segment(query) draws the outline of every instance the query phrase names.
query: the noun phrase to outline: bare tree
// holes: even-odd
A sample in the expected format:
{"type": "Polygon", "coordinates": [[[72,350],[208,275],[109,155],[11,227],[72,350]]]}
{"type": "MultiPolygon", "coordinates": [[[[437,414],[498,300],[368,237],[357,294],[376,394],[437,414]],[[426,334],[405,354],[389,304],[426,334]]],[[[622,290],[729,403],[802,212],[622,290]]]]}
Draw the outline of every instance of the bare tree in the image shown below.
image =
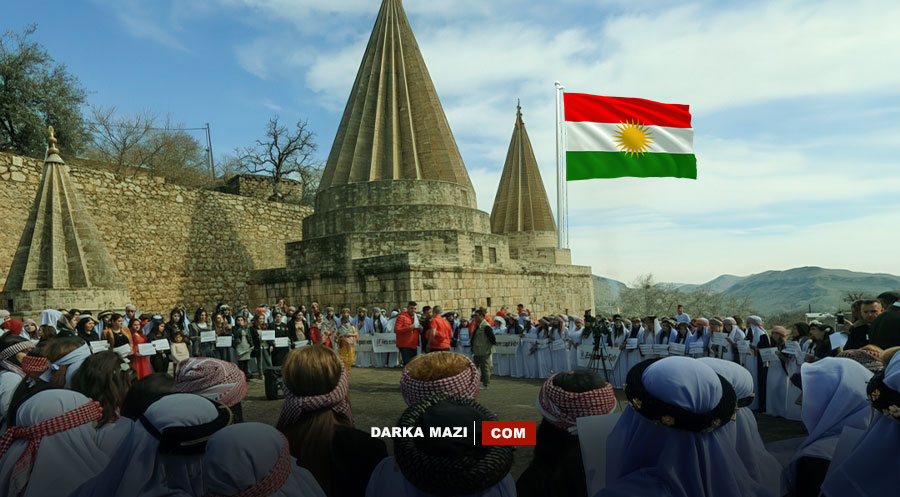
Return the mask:
{"type": "Polygon", "coordinates": [[[307,185],[317,187],[321,174],[321,165],[312,159],[317,147],[313,140],[314,134],[309,128],[308,121],[298,120],[293,130],[289,131],[287,127],[279,122],[279,115],[271,118],[267,124],[264,138],[256,140],[254,146],[235,151],[237,165],[240,170],[255,174],[264,173],[272,177],[273,198],[282,199],[281,181],[292,175],[298,176],[304,187],[304,197],[307,197],[307,185]]]}
{"type": "Polygon", "coordinates": [[[120,176],[126,176],[129,168],[139,166],[141,162],[140,146],[150,134],[156,120],[156,116],[148,112],[139,113],[126,117],[116,116],[117,108],[113,107],[91,107],[91,116],[88,125],[92,139],[88,151],[88,157],[92,159],[105,164],[116,174],[120,176]]]}

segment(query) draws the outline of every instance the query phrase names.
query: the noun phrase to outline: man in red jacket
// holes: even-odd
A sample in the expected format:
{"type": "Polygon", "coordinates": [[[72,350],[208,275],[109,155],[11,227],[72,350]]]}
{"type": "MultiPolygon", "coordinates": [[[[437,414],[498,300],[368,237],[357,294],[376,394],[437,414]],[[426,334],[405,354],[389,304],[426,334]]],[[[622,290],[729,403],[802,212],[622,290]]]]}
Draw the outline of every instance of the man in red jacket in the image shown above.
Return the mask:
{"type": "Polygon", "coordinates": [[[448,321],[441,316],[442,310],[440,306],[434,306],[433,311],[433,315],[430,322],[430,328],[427,333],[427,341],[426,352],[449,351],[452,337],[452,328],[448,321]]]}
{"type": "Polygon", "coordinates": [[[409,363],[417,354],[417,348],[422,327],[419,323],[416,313],[417,303],[413,301],[410,301],[406,310],[398,315],[395,325],[396,343],[404,365],[409,363]]]}

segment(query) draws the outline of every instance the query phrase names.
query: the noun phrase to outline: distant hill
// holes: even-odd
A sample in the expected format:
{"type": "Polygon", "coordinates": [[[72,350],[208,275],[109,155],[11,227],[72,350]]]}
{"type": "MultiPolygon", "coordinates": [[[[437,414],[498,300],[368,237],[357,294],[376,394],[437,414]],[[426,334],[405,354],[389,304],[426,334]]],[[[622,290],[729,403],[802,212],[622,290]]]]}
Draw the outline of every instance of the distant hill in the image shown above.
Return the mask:
{"type": "MultiPolygon", "coordinates": [[[[860,293],[872,297],[889,290],[900,290],[900,276],[881,273],[866,273],[809,266],[780,271],[768,271],[743,277],[726,274],[702,284],[681,284],[665,283],[685,293],[706,287],[727,297],[748,297],[752,308],[764,317],[787,312],[806,312],[811,306],[813,312],[832,312],[840,309],[847,310],[850,305],[842,300],[850,293],[860,293]]],[[[620,282],[594,275],[595,307],[599,309],[614,309],[620,291],[627,286],[620,282]]]]}
{"type": "Polygon", "coordinates": [[[716,292],[723,292],[727,290],[733,285],[746,277],[742,277],[733,275],[725,274],[703,284],[689,284],[679,285],[678,288],[683,291],[691,291],[703,287],[707,287],[716,292]]]}
{"type": "MultiPolygon", "coordinates": [[[[829,269],[811,266],[791,269],[783,271],[767,271],[738,279],[726,287],[723,293],[728,296],[749,296],[752,305],[758,312],[766,314],[802,310],[807,310],[811,304],[813,312],[831,312],[840,308],[848,309],[849,305],[842,299],[849,293],[862,293],[873,297],[884,291],[900,289],[900,276],[881,273],[864,273],[838,269],[829,269]]],[[[710,282],[710,284],[726,277],[722,276],[710,282]]]]}
{"type": "Polygon", "coordinates": [[[594,306],[593,313],[596,315],[598,311],[606,312],[615,308],[618,297],[621,290],[628,287],[624,283],[611,279],[595,275],[592,276],[594,291],[594,306]]]}

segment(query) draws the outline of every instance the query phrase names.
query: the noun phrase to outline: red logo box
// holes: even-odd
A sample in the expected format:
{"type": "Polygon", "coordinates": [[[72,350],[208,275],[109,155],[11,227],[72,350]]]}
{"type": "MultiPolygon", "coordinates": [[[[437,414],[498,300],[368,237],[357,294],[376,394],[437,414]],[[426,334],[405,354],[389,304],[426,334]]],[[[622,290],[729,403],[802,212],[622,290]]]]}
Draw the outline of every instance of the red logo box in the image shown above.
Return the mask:
{"type": "Polygon", "coordinates": [[[536,421],[482,421],[482,445],[535,445],[536,441],[536,421]]]}

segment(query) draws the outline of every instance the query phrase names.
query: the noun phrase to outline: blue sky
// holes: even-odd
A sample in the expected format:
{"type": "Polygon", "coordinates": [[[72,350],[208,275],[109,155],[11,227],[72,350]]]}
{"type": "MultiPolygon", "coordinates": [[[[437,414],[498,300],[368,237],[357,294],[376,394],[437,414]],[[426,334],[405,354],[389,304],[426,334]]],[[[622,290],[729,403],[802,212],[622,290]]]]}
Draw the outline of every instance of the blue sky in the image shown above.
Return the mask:
{"type": "MultiPolygon", "coordinates": [[[[659,280],[699,283],[725,273],[740,275],[807,265],[900,274],[900,231],[896,227],[900,206],[900,35],[893,21],[900,18],[900,3],[888,1],[846,1],[676,2],[651,0],[646,2],[565,0],[553,3],[504,0],[406,0],[404,4],[478,195],[479,208],[490,210],[513,125],[517,98],[522,98],[523,112],[552,205],[556,209],[553,81],[561,80],[570,91],[636,97],[692,105],[699,180],[657,179],[594,180],[570,183],[570,243],[575,263],[593,266],[593,272],[626,282],[651,271],[659,280]]],[[[376,0],[92,0],[66,1],[7,2],[0,28],[17,30],[37,22],[36,38],[90,90],[90,104],[115,106],[125,114],[148,110],[193,127],[210,123],[217,157],[258,138],[273,113],[289,121],[306,117],[317,134],[321,160],[326,158],[380,2],[376,0]]]]}

